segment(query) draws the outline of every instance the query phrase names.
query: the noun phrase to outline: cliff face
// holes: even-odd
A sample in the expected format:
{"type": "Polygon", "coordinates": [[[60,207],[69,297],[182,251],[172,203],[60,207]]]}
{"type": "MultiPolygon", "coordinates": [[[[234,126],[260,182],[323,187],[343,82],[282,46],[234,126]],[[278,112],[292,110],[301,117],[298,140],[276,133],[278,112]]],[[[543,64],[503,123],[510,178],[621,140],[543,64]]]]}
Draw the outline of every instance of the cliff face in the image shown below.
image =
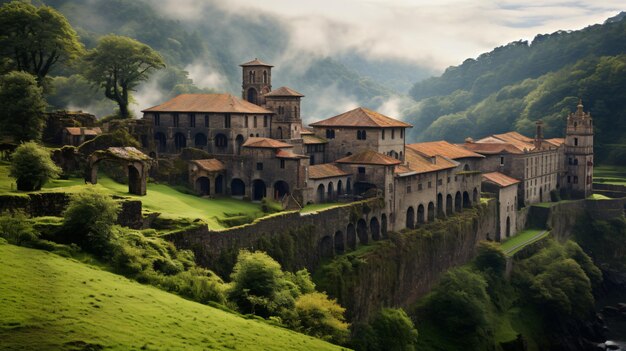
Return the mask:
{"type": "Polygon", "coordinates": [[[325,290],[347,308],[347,315],[352,322],[363,321],[372,313],[385,306],[408,307],[430,291],[444,272],[453,267],[467,263],[473,258],[478,241],[486,240],[488,233],[495,233],[496,222],[495,213],[496,200],[472,209],[465,209],[464,212],[419,228],[390,234],[390,240],[383,241],[337,258],[319,268],[315,273],[315,280],[321,290],[325,290]]]}

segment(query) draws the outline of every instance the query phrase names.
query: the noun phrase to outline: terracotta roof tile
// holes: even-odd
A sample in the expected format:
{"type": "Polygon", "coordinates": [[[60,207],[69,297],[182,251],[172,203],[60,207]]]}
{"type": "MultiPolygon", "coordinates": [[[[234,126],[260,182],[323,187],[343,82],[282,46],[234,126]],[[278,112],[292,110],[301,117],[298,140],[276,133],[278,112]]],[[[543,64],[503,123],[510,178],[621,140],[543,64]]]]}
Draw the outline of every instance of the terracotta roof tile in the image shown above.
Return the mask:
{"type": "Polygon", "coordinates": [[[253,60],[239,65],[242,67],[247,66],[260,66],[275,67],[271,65],[263,62],[257,58],[256,58],[253,60]]]}
{"type": "Polygon", "coordinates": [[[191,161],[193,163],[197,165],[202,169],[209,172],[217,172],[226,170],[224,164],[220,161],[216,159],[203,159],[199,160],[195,160],[191,161]]]}
{"type": "Polygon", "coordinates": [[[399,160],[376,152],[371,150],[367,150],[357,154],[345,157],[340,159],[336,161],[336,163],[355,164],[380,165],[393,165],[402,164],[399,160]]]}
{"type": "Polygon", "coordinates": [[[244,142],[243,147],[256,148],[291,148],[294,146],[274,139],[269,138],[255,137],[250,137],[244,142]]]}
{"type": "Polygon", "coordinates": [[[555,146],[560,146],[564,144],[565,140],[564,138],[552,138],[550,139],[545,139],[545,142],[547,142],[555,146]]]}
{"type": "Polygon", "coordinates": [[[319,179],[335,177],[339,177],[349,175],[349,173],[345,172],[335,165],[336,164],[329,163],[325,164],[321,164],[309,166],[308,171],[308,177],[311,179],[319,179]]]}
{"type": "Polygon", "coordinates": [[[302,135],[301,133],[301,137],[305,145],[320,144],[327,144],[328,142],[326,139],[313,135],[306,134],[302,135]]]}
{"type": "Polygon", "coordinates": [[[101,129],[98,127],[65,127],[66,131],[71,135],[98,135],[102,133],[101,129]],[[82,128],[83,132],[80,132],[82,128]]]}
{"type": "Polygon", "coordinates": [[[313,131],[303,127],[300,133],[302,135],[311,135],[316,134],[313,131]]]}
{"type": "Polygon", "coordinates": [[[308,159],[309,157],[310,156],[296,154],[291,151],[282,150],[278,149],[275,154],[277,158],[294,159],[308,159]]]}
{"type": "Polygon", "coordinates": [[[281,97],[285,96],[296,97],[304,97],[304,95],[290,88],[284,86],[263,95],[266,97],[281,97]]]}
{"type": "Polygon", "coordinates": [[[478,143],[487,142],[501,142],[508,143],[517,148],[519,151],[524,152],[524,150],[535,150],[534,139],[524,136],[517,132],[507,132],[509,133],[497,134],[481,139],[477,141],[478,143]]]}
{"type": "Polygon", "coordinates": [[[492,173],[488,173],[482,174],[483,180],[483,181],[487,181],[495,184],[501,187],[507,187],[515,184],[520,183],[520,181],[514,178],[508,176],[499,172],[490,172],[492,173]]]}
{"type": "Polygon", "coordinates": [[[317,127],[350,127],[381,128],[401,127],[402,128],[411,128],[412,125],[392,118],[371,110],[360,107],[355,109],[327,119],[310,124],[310,126],[317,127]]]}
{"type": "Polygon", "coordinates": [[[442,140],[443,141],[423,142],[424,143],[407,144],[406,147],[412,149],[425,156],[430,157],[438,155],[452,159],[467,158],[484,158],[484,156],[461,147],[442,140]]]}
{"type": "Polygon", "coordinates": [[[458,163],[454,161],[439,155],[436,155],[432,157],[427,157],[412,149],[406,147],[405,152],[405,159],[406,165],[411,171],[419,174],[449,169],[456,167],[458,163]]]}
{"type": "Polygon", "coordinates": [[[457,145],[471,151],[482,154],[500,154],[504,153],[519,154],[524,153],[516,147],[509,143],[499,142],[474,142],[470,143],[459,144],[457,145]]]}
{"type": "Polygon", "coordinates": [[[196,112],[233,113],[246,113],[273,114],[273,112],[259,106],[238,98],[230,94],[181,94],[168,101],[161,104],[142,111],[143,112],[196,112]]]}

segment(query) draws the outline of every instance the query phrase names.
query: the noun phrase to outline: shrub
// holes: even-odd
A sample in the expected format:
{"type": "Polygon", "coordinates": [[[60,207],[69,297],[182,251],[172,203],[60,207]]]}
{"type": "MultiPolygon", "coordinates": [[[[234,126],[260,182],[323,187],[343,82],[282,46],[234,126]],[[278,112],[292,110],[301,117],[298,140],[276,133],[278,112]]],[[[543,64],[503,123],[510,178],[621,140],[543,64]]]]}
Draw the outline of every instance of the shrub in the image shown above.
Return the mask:
{"type": "Polygon", "coordinates": [[[34,142],[27,142],[19,146],[13,154],[10,169],[10,176],[15,177],[18,190],[27,191],[40,190],[43,185],[51,178],[57,178],[61,172],[60,168],[56,166],[52,160],[48,150],[34,142]]]}
{"type": "Polygon", "coordinates": [[[10,244],[25,246],[33,243],[38,239],[39,233],[34,228],[32,224],[23,212],[16,212],[14,213],[5,213],[0,216],[0,236],[6,239],[10,244]]]}
{"type": "Polygon", "coordinates": [[[309,335],[339,344],[345,343],[347,339],[349,324],[345,322],[344,315],[345,309],[338,304],[335,299],[329,299],[325,293],[317,292],[311,292],[298,297],[295,302],[295,313],[297,316],[297,320],[292,322],[292,327],[297,330],[309,335]]]}
{"type": "Polygon", "coordinates": [[[474,260],[475,267],[483,272],[492,273],[499,276],[503,274],[506,268],[506,256],[497,243],[483,241],[479,243],[477,255],[474,260]]]}

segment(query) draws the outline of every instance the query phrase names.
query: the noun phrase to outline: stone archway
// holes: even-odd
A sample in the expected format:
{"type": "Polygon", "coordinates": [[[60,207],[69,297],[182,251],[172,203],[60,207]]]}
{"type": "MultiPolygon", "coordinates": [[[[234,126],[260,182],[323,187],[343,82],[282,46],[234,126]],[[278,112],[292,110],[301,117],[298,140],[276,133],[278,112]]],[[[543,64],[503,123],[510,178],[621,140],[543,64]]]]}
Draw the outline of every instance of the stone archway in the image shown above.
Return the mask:
{"type": "Polygon", "coordinates": [[[334,237],[334,244],[335,252],[338,254],[342,254],[346,251],[345,250],[344,236],[342,231],[336,231],[334,237]]]}
{"type": "Polygon", "coordinates": [[[252,192],[252,200],[255,201],[259,201],[266,197],[266,186],[264,181],[260,179],[257,179],[253,181],[252,186],[253,187],[252,192]]]}
{"type": "Polygon", "coordinates": [[[278,200],[282,199],[284,196],[289,194],[289,186],[287,182],[281,180],[275,182],[273,188],[274,186],[274,198],[278,200]]]}
{"type": "Polygon", "coordinates": [[[175,150],[176,152],[180,152],[182,149],[186,147],[186,137],[181,133],[176,133],[174,136],[174,140],[175,150]]]}
{"type": "Polygon", "coordinates": [[[414,228],[415,219],[415,215],[413,207],[409,207],[407,210],[406,215],[406,220],[405,227],[408,228],[414,228]]]}
{"type": "Polygon", "coordinates": [[[244,142],[244,138],[242,134],[237,135],[237,136],[235,140],[236,144],[236,151],[237,155],[240,155],[241,151],[241,148],[244,142]]]}
{"type": "Polygon", "coordinates": [[[357,222],[357,233],[359,241],[360,244],[367,245],[369,241],[367,226],[367,225],[364,219],[359,219],[357,222]]]}
{"type": "Polygon", "coordinates": [[[327,191],[327,201],[330,202],[334,199],[335,195],[334,193],[334,189],[333,182],[329,182],[328,184],[327,191]]]}
{"type": "Polygon", "coordinates": [[[317,189],[317,193],[316,202],[319,203],[323,203],[325,198],[325,188],[323,184],[320,184],[317,189]]]}
{"type": "Polygon", "coordinates": [[[222,175],[218,175],[215,179],[214,183],[215,187],[215,194],[223,194],[224,181],[224,177],[222,175]]]}
{"type": "Polygon", "coordinates": [[[446,213],[448,216],[453,214],[453,200],[451,195],[449,193],[446,197],[446,213]]]}
{"type": "Polygon", "coordinates": [[[323,258],[329,258],[334,256],[334,250],[333,239],[328,235],[326,236],[325,236],[320,240],[319,247],[320,256],[323,258]]]}
{"type": "Polygon", "coordinates": [[[426,215],[424,205],[420,204],[418,207],[417,214],[417,223],[420,224],[424,224],[426,219],[426,215]]]}
{"type": "Polygon", "coordinates": [[[349,223],[346,231],[347,235],[346,240],[347,238],[347,246],[352,250],[356,249],[356,232],[354,224],[350,223],[349,223]]]}
{"type": "Polygon", "coordinates": [[[381,239],[380,232],[380,224],[377,218],[376,217],[372,217],[370,221],[370,230],[372,237],[373,241],[377,241],[381,239]]]}
{"type": "Polygon", "coordinates": [[[93,184],[97,183],[98,166],[101,161],[106,160],[111,160],[120,163],[125,163],[127,167],[129,184],[129,193],[137,195],[146,195],[147,187],[147,178],[152,159],[134,147],[110,147],[104,150],[100,150],[96,151],[89,156],[87,168],[85,174],[85,180],[93,184]]]}
{"type": "Polygon", "coordinates": [[[231,195],[234,196],[245,196],[245,184],[241,179],[235,178],[231,180],[231,195]]]}
{"type": "Polygon", "coordinates": [[[210,181],[208,177],[198,177],[196,180],[195,188],[199,195],[203,196],[208,195],[210,195],[210,181]]]}
{"type": "Polygon", "coordinates": [[[455,212],[461,212],[462,210],[462,196],[460,191],[458,191],[455,195],[455,212]]]}
{"type": "Polygon", "coordinates": [[[206,147],[207,145],[207,137],[202,133],[197,133],[194,138],[194,144],[196,148],[202,149],[206,147]]]}
{"type": "Polygon", "coordinates": [[[466,208],[470,208],[472,204],[471,203],[469,193],[466,191],[464,191],[463,194],[463,207],[466,208]]]}
{"type": "Polygon", "coordinates": [[[428,222],[431,222],[435,220],[435,206],[433,202],[429,202],[428,207],[428,222]]]}
{"type": "Polygon", "coordinates": [[[247,101],[253,103],[253,104],[257,104],[257,94],[258,96],[256,89],[252,88],[249,88],[247,92],[247,101]]]}
{"type": "Polygon", "coordinates": [[[157,151],[160,153],[165,153],[167,149],[167,142],[165,134],[161,133],[162,132],[157,132],[154,137],[157,151]]]}
{"type": "Polygon", "coordinates": [[[440,193],[438,193],[437,196],[437,216],[441,218],[445,216],[444,209],[443,199],[443,195],[440,193]]]}

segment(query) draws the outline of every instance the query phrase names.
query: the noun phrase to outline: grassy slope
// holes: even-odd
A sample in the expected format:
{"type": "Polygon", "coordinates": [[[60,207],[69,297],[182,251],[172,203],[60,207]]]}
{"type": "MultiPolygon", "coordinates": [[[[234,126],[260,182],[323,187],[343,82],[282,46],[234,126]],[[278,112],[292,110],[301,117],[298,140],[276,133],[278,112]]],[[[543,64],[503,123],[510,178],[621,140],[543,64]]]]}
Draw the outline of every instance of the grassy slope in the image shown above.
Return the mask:
{"type": "MultiPolygon", "coordinates": [[[[223,213],[242,213],[256,218],[264,215],[259,204],[230,198],[205,199],[192,195],[182,193],[166,185],[148,183],[147,196],[138,196],[129,194],[127,185],[120,184],[105,176],[99,176],[97,187],[112,195],[125,196],[141,200],[145,209],[161,213],[163,217],[172,218],[182,217],[195,219],[200,218],[207,222],[211,228],[224,228],[214,217],[223,217],[223,213]]],[[[75,179],[63,180],[59,179],[48,182],[44,187],[44,191],[77,192],[89,185],[85,185],[84,179],[75,179]]],[[[4,162],[0,164],[0,194],[16,194],[21,192],[15,191],[14,180],[8,176],[8,163],[4,162]]]]}
{"type": "Polygon", "coordinates": [[[334,350],[338,347],[310,337],[254,320],[248,320],[220,310],[183,299],[150,286],[145,286],[105,271],[48,252],[24,248],[0,243],[0,350],[69,350],[90,345],[103,345],[106,349],[125,350],[144,348],[150,350],[192,350],[215,349],[248,350],[334,350]]]}
{"type": "Polygon", "coordinates": [[[594,167],[594,183],[601,183],[621,185],[626,185],[626,166],[609,166],[603,165],[594,167]]]}
{"type": "MultiPolygon", "coordinates": [[[[547,236],[547,233],[546,229],[541,229],[529,228],[531,229],[526,229],[518,233],[514,236],[502,242],[501,248],[505,253],[510,254],[515,253],[512,251],[516,246],[525,242],[529,242],[528,243],[536,241],[537,238],[533,238],[537,235],[545,231],[547,236]]],[[[514,250],[517,251],[522,248],[521,247],[514,250]]]]}

